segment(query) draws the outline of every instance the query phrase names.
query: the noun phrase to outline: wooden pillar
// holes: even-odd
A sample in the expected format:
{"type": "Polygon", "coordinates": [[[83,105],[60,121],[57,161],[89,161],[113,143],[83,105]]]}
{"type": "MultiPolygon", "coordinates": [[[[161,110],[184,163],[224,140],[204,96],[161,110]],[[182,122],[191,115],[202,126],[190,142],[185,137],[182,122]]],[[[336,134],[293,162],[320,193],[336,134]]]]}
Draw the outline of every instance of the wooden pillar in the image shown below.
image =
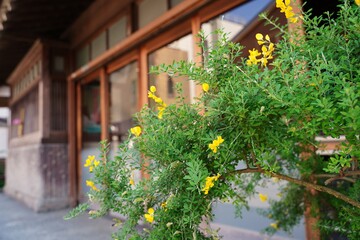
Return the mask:
{"type": "Polygon", "coordinates": [[[146,47],[142,46],[140,49],[139,54],[139,61],[138,84],[139,87],[138,92],[139,99],[138,104],[138,110],[140,111],[144,104],[147,104],[148,102],[147,94],[148,90],[148,74],[149,70],[147,57],[148,53],[148,51],[146,47]]]}
{"type": "Polygon", "coordinates": [[[76,149],[76,136],[70,133],[76,133],[76,110],[75,106],[76,102],[76,97],[75,84],[72,80],[68,80],[67,85],[68,110],[68,134],[69,154],[68,152],[69,158],[68,168],[69,178],[69,202],[71,207],[75,207],[77,203],[77,181],[76,176],[77,178],[76,170],[77,172],[76,149]]]}
{"type": "MultiPolygon", "coordinates": [[[[203,61],[202,54],[202,50],[200,46],[199,45],[200,41],[200,37],[198,35],[201,29],[201,22],[200,18],[198,14],[194,15],[191,20],[191,25],[193,41],[193,59],[196,65],[197,66],[201,66],[203,61]]],[[[202,92],[202,89],[200,85],[196,85],[195,82],[193,86],[195,89],[195,96],[193,97],[199,97],[202,92]]]]}
{"type": "MultiPolygon", "coordinates": [[[[316,226],[320,218],[313,216],[312,211],[313,206],[311,206],[311,198],[316,198],[317,192],[312,189],[307,189],[307,192],[305,194],[305,212],[304,214],[305,220],[306,240],[320,240],[321,235],[320,234],[320,230],[316,226]]],[[[305,33],[301,17],[298,17],[297,23],[293,23],[288,20],[288,28],[289,32],[295,32],[299,37],[304,36],[305,33]]],[[[296,16],[302,16],[301,12],[302,0],[296,0],[291,2],[291,5],[296,16]]],[[[304,162],[310,157],[311,153],[317,151],[311,146],[309,146],[305,153],[301,154],[301,158],[304,162]]],[[[319,213],[319,209],[313,209],[317,215],[319,213]]],[[[297,39],[291,39],[292,41],[297,42],[297,39]]]]}
{"type": "MultiPolygon", "coordinates": [[[[138,88],[139,93],[138,110],[142,110],[141,109],[144,105],[148,103],[148,99],[147,95],[148,89],[148,74],[149,70],[147,55],[148,55],[148,51],[146,47],[142,46],[140,49],[139,56],[139,70],[138,74],[139,80],[138,78],[139,84],[138,83],[139,89],[138,88]]],[[[141,177],[149,179],[150,178],[149,173],[142,169],[141,172],[141,177]]],[[[142,161],[145,161],[144,165],[148,166],[148,161],[143,156],[141,157],[142,161]]]]}
{"type": "Polygon", "coordinates": [[[106,70],[103,67],[100,71],[100,99],[101,119],[101,140],[109,140],[109,84],[107,80],[106,70]]]}

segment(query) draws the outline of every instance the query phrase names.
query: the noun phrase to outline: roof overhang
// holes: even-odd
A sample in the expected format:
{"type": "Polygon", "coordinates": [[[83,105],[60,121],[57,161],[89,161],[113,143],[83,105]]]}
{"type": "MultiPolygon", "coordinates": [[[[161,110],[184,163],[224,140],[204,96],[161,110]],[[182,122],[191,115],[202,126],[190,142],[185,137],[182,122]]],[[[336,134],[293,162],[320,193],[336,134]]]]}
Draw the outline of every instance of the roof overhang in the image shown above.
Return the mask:
{"type": "Polygon", "coordinates": [[[16,1],[14,0],[0,0],[0,85],[6,85],[6,80],[33,44],[39,38],[60,40],[62,34],[76,19],[94,0],[65,0],[59,1],[37,0],[16,1]]]}

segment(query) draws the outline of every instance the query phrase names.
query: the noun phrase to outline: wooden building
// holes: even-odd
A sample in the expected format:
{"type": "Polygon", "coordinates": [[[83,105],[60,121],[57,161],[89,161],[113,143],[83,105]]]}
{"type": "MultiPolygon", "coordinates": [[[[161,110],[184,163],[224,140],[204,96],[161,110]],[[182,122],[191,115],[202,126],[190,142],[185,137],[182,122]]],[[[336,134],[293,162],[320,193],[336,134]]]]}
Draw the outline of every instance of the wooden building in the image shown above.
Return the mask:
{"type": "MultiPolygon", "coordinates": [[[[245,51],[254,47],[254,37],[257,32],[267,33],[276,41],[276,33],[263,25],[256,17],[258,13],[265,10],[285,24],[287,20],[276,8],[273,0],[121,0],[70,0],[56,1],[36,0],[24,1],[0,0],[0,85],[10,85],[12,94],[10,98],[0,97],[0,104],[11,108],[8,157],[6,161],[6,181],[5,192],[37,211],[44,211],[73,206],[84,199],[84,194],[88,189],[85,183],[88,172],[82,170],[87,155],[91,154],[98,155],[98,142],[103,139],[108,139],[111,143],[111,148],[115,149],[119,142],[126,137],[128,130],[132,125],[132,115],[148,102],[147,92],[150,85],[156,84],[159,94],[168,104],[177,97],[173,87],[177,82],[183,82],[186,101],[192,102],[202,89],[186,79],[175,79],[167,75],[154,76],[148,74],[150,66],[180,60],[189,60],[201,64],[197,34],[201,29],[209,33],[219,27],[230,33],[230,38],[248,47],[245,51]]],[[[313,3],[313,7],[321,11],[323,6],[317,6],[313,3]]]]}
{"type": "Polygon", "coordinates": [[[148,74],[150,66],[180,60],[186,60],[200,62],[197,33],[202,29],[209,33],[217,28],[224,28],[237,42],[249,38],[253,39],[254,31],[265,31],[259,21],[254,21],[258,13],[265,10],[275,10],[271,0],[263,1],[254,1],[250,4],[243,0],[228,1],[190,0],[126,0],[122,1],[90,0],[63,1],[56,3],[41,0],[23,1],[2,0],[0,13],[0,83],[10,85],[12,93],[10,99],[2,99],[11,109],[8,157],[6,161],[6,181],[5,192],[25,203],[36,211],[43,211],[72,206],[83,200],[87,188],[85,182],[87,171],[83,171],[83,162],[87,155],[92,154],[98,155],[98,142],[102,139],[109,139],[113,149],[125,137],[132,124],[132,115],[148,102],[147,93],[150,84],[155,84],[161,97],[169,104],[177,97],[174,87],[177,82],[182,82],[186,99],[189,103],[202,90],[192,82],[184,78],[175,78],[165,75],[156,76],[148,74]],[[252,14],[246,14],[243,8],[247,6],[253,10],[252,14]],[[242,29],[250,34],[240,36],[242,29]]]}

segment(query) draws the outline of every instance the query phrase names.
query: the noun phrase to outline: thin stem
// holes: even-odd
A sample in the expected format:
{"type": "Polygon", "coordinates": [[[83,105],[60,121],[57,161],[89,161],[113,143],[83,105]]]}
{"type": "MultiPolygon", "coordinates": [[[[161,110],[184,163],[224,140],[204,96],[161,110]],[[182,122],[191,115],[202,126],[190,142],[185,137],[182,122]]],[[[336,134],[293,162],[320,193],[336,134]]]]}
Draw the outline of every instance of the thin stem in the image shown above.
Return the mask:
{"type": "Polygon", "coordinates": [[[272,177],[276,177],[283,180],[294,183],[298,185],[302,186],[319,191],[320,192],[324,192],[329,194],[350,204],[360,209],[360,203],[351,198],[350,198],[345,195],[327,187],[311,183],[298,179],[290,177],[285,175],[272,172],[267,172],[264,170],[260,168],[247,168],[245,169],[240,169],[230,173],[231,175],[233,174],[254,173],[259,173],[271,175],[272,177]]]}

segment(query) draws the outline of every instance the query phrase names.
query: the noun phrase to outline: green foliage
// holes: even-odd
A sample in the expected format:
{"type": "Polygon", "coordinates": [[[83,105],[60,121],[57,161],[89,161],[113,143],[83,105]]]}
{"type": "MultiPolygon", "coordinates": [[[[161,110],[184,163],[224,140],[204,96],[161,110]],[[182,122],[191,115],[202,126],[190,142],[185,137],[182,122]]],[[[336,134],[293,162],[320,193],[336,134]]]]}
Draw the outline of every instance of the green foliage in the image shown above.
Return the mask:
{"type": "Polygon", "coordinates": [[[82,214],[89,209],[89,204],[87,203],[83,203],[81,204],[80,204],[75,208],[71,210],[68,214],[64,216],[64,219],[67,220],[71,219],[80,215],[81,214],[82,214]]]}
{"type": "MultiPolygon", "coordinates": [[[[180,96],[177,103],[160,110],[163,104],[157,106],[162,113],[160,119],[156,109],[146,106],[136,116],[137,123],[142,129],[141,133],[132,130],[133,134],[120,147],[115,159],[107,160],[108,143],[102,142],[101,163],[94,168],[94,183],[98,186],[89,192],[89,199],[100,204],[101,209],[91,213],[94,217],[101,216],[111,210],[126,217],[118,232],[113,235],[113,239],[218,239],[216,232],[210,229],[207,223],[212,219],[212,203],[219,200],[230,201],[238,207],[238,216],[247,204],[248,198],[257,194],[256,187],[273,176],[292,182],[283,188],[281,201],[270,200],[272,208],[263,214],[270,215],[276,225],[267,229],[271,235],[278,228],[289,232],[304,214],[304,199],[309,198],[315,208],[326,202],[335,214],[323,229],[338,232],[344,229],[349,239],[358,239],[356,231],[359,227],[359,199],[358,162],[360,150],[359,130],[360,126],[360,60],[360,7],[344,3],[336,19],[318,17],[312,19],[304,12],[303,19],[306,34],[297,34],[301,29],[290,31],[264,16],[276,28],[283,34],[281,40],[274,45],[274,59],[265,66],[258,64],[248,65],[242,54],[243,47],[228,40],[227,35],[218,30],[218,41],[209,48],[205,48],[206,37],[202,35],[200,45],[206,53],[203,67],[193,63],[179,62],[154,68],[152,72],[167,73],[173,77],[185,76],[209,87],[198,99],[195,104],[186,104],[180,96]],[[316,141],[315,136],[345,137],[340,151],[327,162],[316,154],[315,149],[321,147],[321,143],[316,141]],[[324,192],[313,197],[304,187],[312,188],[326,184],[317,190],[324,192]],[[133,171],[140,171],[149,177],[134,180],[133,171]],[[138,230],[139,224],[145,224],[145,229],[138,230]],[[218,141],[220,135],[224,141],[218,141]]],[[[326,212],[313,211],[322,219],[326,217],[326,212]]],[[[152,96],[155,105],[161,102],[156,96],[152,96]]],[[[156,95],[156,89],[151,94],[156,95]]]]}

